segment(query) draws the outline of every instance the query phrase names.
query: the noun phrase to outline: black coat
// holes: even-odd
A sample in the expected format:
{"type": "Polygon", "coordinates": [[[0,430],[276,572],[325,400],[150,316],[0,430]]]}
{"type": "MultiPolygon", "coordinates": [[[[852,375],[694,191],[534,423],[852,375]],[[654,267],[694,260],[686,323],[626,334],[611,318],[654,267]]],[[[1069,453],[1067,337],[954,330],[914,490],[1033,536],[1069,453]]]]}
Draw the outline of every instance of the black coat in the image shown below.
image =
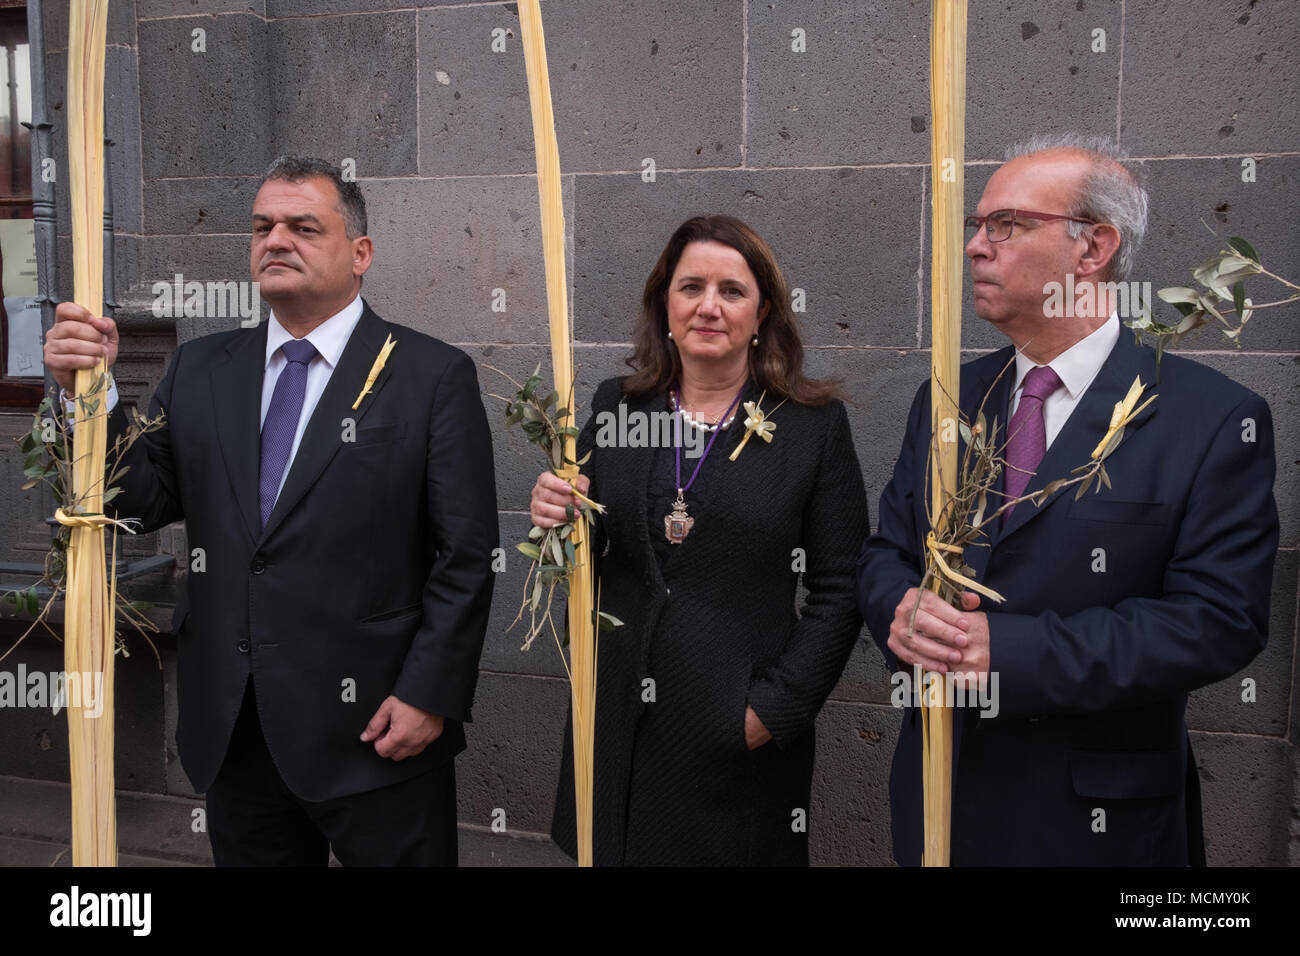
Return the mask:
{"type": "MultiPolygon", "coordinates": [[[[291,790],[305,800],[322,801],[395,784],[427,770],[463,750],[494,581],[489,564],[498,538],[491,441],[473,363],[463,352],[427,335],[382,320],[366,306],[313,413],[267,526],[259,528],[260,403],[267,325],[210,335],[180,346],[156,394],[150,412],[166,411],[166,426],[132,446],[113,506],[121,517],[138,517],[146,531],[184,518],[193,560],[176,613],[180,758],[197,792],[206,790],[218,774],[250,675],[254,683],[261,725],[277,769],[291,790]],[[443,735],[416,757],[397,762],[379,757],[359,735],[388,695],[447,719],[443,735]],[[398,342],[369,395],[351,409],[388,334],[398,342]]],[[[126,423],[120,407],[113,410],[109,426],[120,434],[126,423]]]]}
{"type": "MultiPolygon", "coordinates": [[[[668,411],[664,393],[637,402],[623,398],[620,380],[608,380],[598,388],[578,449],[593,452],[583,471],[592,479],[591,495],[607,508],[594,537],[603,609],[626,623],[599,636],[596,723],[594,856],[595,864],[806,864],[815,718],[847,661],[862,624],[854,602],[855,560],[869,528],[865,491],[844,406],[838,400],[817,408],[786,401],[769,419],[777,425],[771,444],[753,436],[735,462],[727,460],[744,432],[743,406],[730,429],[721,433],[685,499],[696,526],[661,567],[650,536],[663,536],[674,488],[673,450],[642,447],[597,447],[598,419],[626,400],[629,414],[668,411]],[[752,706],[774,739],[753,752],[747,748],[744,729],[746,706],[752,706]],[[799,615],[795,601],[801,571],[808,597],[799,615]]],[[[575,849],[571,730],[567,728],[553,830],[555,840],[573,856],[575,849]]],[[[682,454],[683,483],[699,461],[682,454]]],[[[742,400],[758,400],[760,391],[750,382],[742,400]]],[[[769,413],[778,402],[768,395],[762,408],[769,413]]]]}

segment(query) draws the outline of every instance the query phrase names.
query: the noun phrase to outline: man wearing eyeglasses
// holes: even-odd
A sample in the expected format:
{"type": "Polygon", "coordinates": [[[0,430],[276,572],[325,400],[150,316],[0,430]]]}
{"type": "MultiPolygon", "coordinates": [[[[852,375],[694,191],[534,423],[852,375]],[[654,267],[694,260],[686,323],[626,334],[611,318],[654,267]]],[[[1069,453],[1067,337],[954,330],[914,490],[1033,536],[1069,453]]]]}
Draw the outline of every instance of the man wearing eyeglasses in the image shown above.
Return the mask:
{"type": "MultiPolygon", "coordinates": [[[[1012,346],[962,367],[959,406],[972,421],[981,402],[1005,462],[990,510],[1007,505],[981,545],[963,555],[972,578],[1006,598],[1000,605],[967,591],[959,611],[919,588],[925,563],[920,547],[928,530],[926,479],[931,417],[928,382],[917,392],[892,480],[881,497],[879,531],[867,542],[859,566],[859,605],[892,670],[911,676],[914,666],[980,681],[980,707],[957,706],[954,723],[951,859],[952,865],[1204,865],[1199,784],[1184,717],[1188,692],[1232,675],[1255,657],[1265,644],[1273,561],[1278,542],[1272,425],[1268,407],[1257,395],[1204,365],[1166,354],[1157,370],[1154,352],[1121,331],[1115,285],[1128,279],[1146,226],[1147,195],[1117,152],[1104,140],[1070,135],[1017,147],[991,178],[967,229],[975,313],[1005,334],[1012,346]],[[1074,489],[1025,500],[1088,461],[1135,378],[1159,395],[1127,428],[1122,444],[1105,461],[1110,483],[1076,500],[1074,489]],[[1072,288],[1076,297],[1058,309],[1062,289],[1072,288]]],[[[906,707],[891,778],[894,856],[904,866],[922,862],[921,718],[914,706],[906,707]]]]}

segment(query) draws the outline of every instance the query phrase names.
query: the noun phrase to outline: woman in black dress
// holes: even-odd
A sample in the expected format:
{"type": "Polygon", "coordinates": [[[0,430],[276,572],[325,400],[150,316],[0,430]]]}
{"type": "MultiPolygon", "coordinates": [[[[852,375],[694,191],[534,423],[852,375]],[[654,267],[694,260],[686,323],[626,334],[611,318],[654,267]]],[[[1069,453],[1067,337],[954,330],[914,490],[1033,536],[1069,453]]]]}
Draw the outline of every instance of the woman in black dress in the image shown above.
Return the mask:
{"type": "MultiPolygon", "coordinates": [[[[601,608],[625,623],[599,636],[594,803],[594,858],[596,865],[807,865],[815,718],[840,675],[862,626],[854,598],[855,562],[868,531],[867,502],[845,409],[833,384],[807,378],[788,289],[767,245],[746,224],[725,215],[692,218],[675,231],[646,283],[629,376],[600,384],[578,444],[579,456],[591,451],[577,486],[608,509],[596,522],[593,543],[601,585],[601,608]],[[657,425],[680,418],[675,448],[650,439],[657,425]],[[768,441],[746,423],[757,423],[756,411],[772,426],[768,441]],[[795,596],[801,582],[807,593],[797,613],[795,596]]],[[[568,729],[552,836],[571,855],[576,855],[571,738],[568,729]]],[[[546,471],[532,490],[531,517],[541,527],[562,523],[570,493],[564,481],[546,471]]]]}

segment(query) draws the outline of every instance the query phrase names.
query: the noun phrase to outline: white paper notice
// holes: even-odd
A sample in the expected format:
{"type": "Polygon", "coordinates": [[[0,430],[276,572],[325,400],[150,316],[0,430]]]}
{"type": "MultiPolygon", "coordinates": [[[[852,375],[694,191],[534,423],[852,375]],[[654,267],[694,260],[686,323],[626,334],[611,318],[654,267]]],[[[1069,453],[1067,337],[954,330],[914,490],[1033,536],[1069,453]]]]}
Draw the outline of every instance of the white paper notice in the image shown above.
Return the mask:
{"type": "Polygon", "coordinates": [[[40,377],[44,376],[42,348],[41,311],[38,300],[34,297],[17,297],[5,296],[3,301],[8,320],[8,361],[7,375],[14,377],[40,377]]]}
{"type": "Polygon", "coordinates": [[[38,285],[34,235],[34,221],[29,219],[0,220],[0,254],[3,258],[3,293],[4,297],[34,297],[38,295],[38,285]]]}
{"type": "Polygon", "coordinates": [[[29,219],[0,219],[0,259],[3,263],[0,279],[7,322],[8,357],[6,375],[20,377],[43,377],[41,313],[37,299],[38,291],[34,235],[34,221],[29,219]]]}

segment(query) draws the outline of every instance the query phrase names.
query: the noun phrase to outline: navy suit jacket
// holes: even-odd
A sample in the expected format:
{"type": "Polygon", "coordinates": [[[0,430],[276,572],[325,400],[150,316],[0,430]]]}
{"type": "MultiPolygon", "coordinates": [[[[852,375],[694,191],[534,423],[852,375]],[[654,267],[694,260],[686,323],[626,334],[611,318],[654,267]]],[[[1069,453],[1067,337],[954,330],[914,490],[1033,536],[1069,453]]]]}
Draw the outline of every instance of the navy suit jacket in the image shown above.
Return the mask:
{"type": "MultiPolygon", "coordinates": [[[[121,517],[137,517],[147,531],[184,518],[193,560],[175,614],[178,654],[178,752],[196,791],[206,791],[222,764],[247,683],[252,678],[263,733],[276,766],[288,787],[304,800],[321,801],[388,786],[428,770],[463,750],[492,594],[491,554],[498,536],[491,438],[471,358],[442,341],[380,319],[367,304],[313,412],[268,522],[261,528],[259,504],[260,408],[267,326],[216,333],[180,346],[152,401],[151,414],[166,413],[166,426],[131,446],[113,506],[121,517]],[[443,734],[419,755],[400,761],[382,758],[359,735],[388,695],[446,719],[443,734]],[[398,343],[364,401],[352,407],[388,334],[398,343]]],[[[110,416],[110,428],[119,433],[126,423],[120,405],[110,416]]]]}
{"type": "MultiPolygon", "coordinates": [[[[1260,396],[1196,362],[1166,354],[1161,363],[1156,401],[1137,419],[1105,465],[1113,485],[1075,501],[1075,488],[1057,492],[1039,508],[1022,502],[987,547],[971,548],[965,557],[979,580],[1007,598],[1002,606],[983,599],[990,630],[990,671],[998,674],[998,715],[981,718],[979,708],[958,708],[955,723],[951,860],[954,865],[1188,865],[1202,856],[1199,788],[1184,717],[1188,692],[1236,673],[1264,647],[1278,525],[1273,493],[1274,455],[1270,410],[1260,396]]],[[[928,527],[924,483],[930,428],[929,382],[917,392],[892,480],[881,497],[879,530],[865,545],[859,564],[858,605],[892,669],[901,669],[885,645],[895,607],[922,576],[921,546],[928,527]]],[[[1026,494],[1086,462],[1135,376],[1149,385],[1158,381],[1154,353],[1125,332],[1048,450],[1026,494]]],[[[905,709],[890,785],[895,859],[903,865],[919,865],[922,845],[921,722],[914,707],[905,709]]],[[[962,366],[960,406],[970,418],[991,387],[985,414],[1004,430],[1014,368],[993,383],[1015,352],[1010,347],[962,366]]]]}

